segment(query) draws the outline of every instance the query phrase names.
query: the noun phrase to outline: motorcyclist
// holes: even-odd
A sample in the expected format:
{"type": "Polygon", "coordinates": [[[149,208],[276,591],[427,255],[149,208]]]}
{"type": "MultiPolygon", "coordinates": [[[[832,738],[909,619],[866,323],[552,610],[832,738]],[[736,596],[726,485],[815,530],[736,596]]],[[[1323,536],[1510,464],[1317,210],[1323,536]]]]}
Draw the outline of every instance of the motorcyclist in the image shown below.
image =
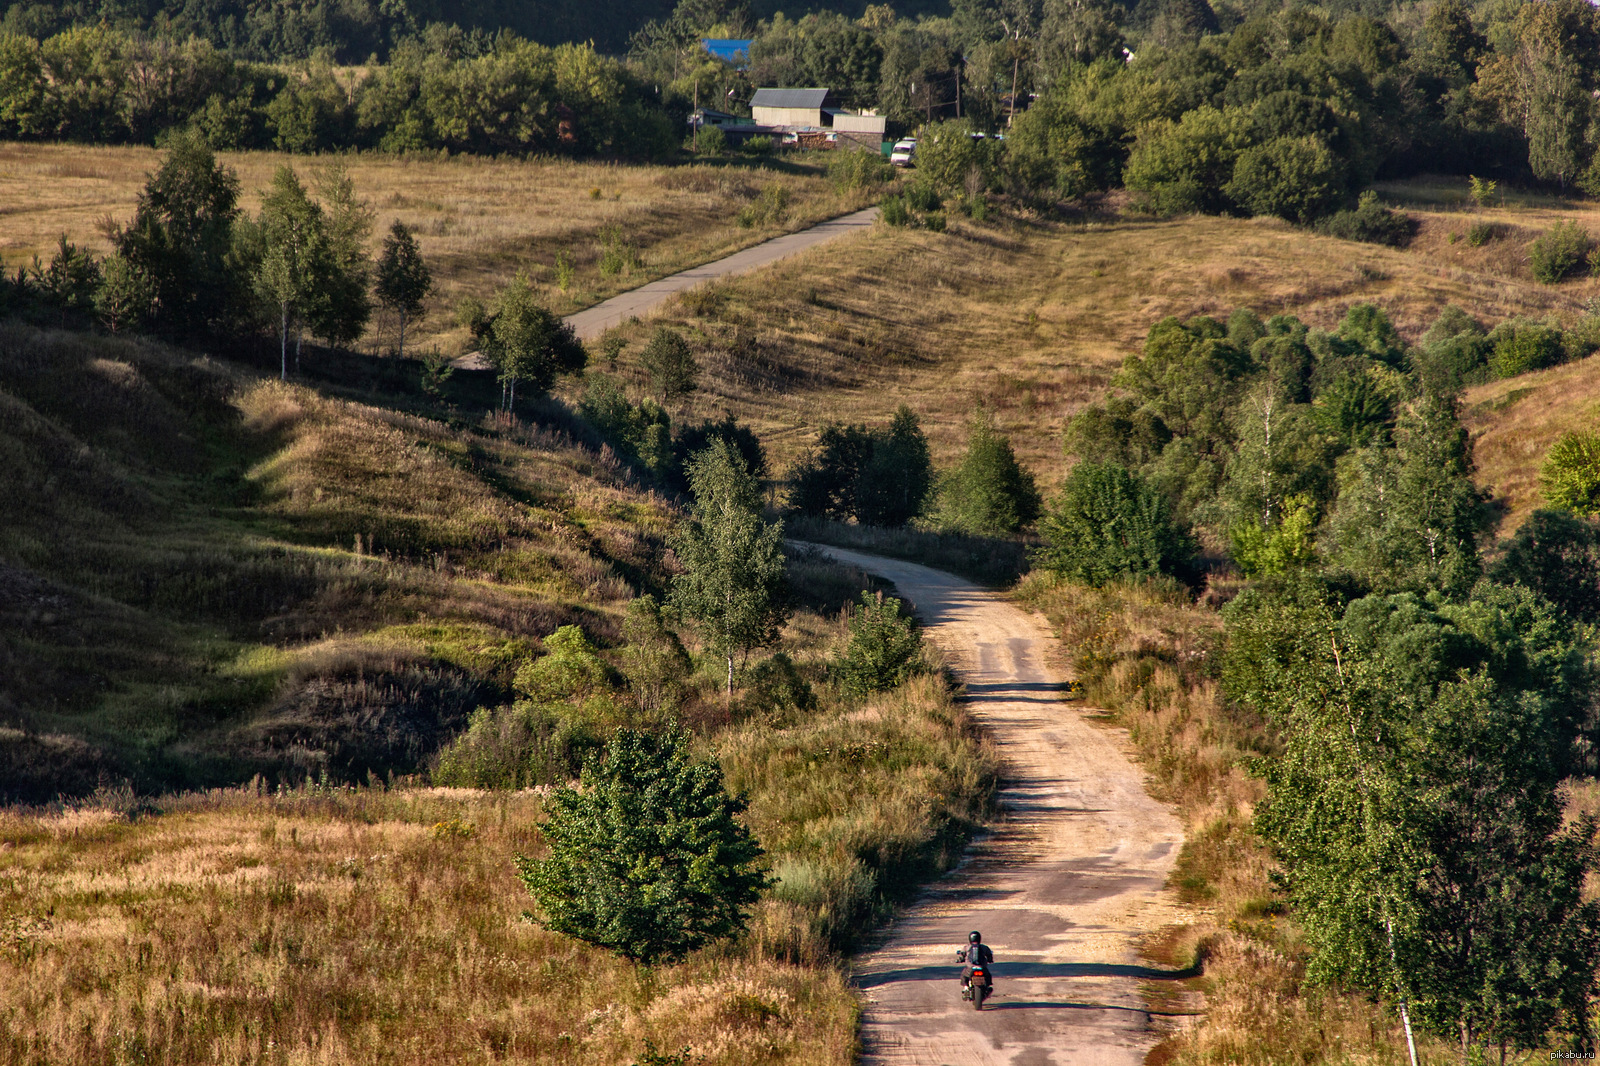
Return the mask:
{"type": "Polygon", "coordinates": [[[981,942],[981,933],[975,930],[969,933],[969,943],[967,948],[957,950],[956,955],[957,961],[963,963],[962,978],[963,999],[971,999],[970,983],[974,965],[981,965],[985,972],[985,989],[992,989],[992,969],[994,958],[992,950],[981,942]]]}

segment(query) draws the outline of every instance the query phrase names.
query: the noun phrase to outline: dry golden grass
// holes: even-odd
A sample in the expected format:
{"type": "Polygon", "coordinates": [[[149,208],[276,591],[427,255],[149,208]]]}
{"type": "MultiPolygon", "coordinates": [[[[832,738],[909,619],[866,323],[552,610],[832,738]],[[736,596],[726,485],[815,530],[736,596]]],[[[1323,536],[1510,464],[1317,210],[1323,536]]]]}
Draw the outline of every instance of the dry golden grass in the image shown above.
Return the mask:
{"type": "Polygon", "coordinates": [[[510,863],[514,853],[539,853],[537,795],[438,790],[259,793],[247,789],[166,800],[166,813],[136,820],[94,808],[51,815],[0,811],[0,1059],[10,1062],[414,1063],[509,1061],[613,1066],[634,1060],[649,1039],[665,1052],[689,1046],[707,1065],[744,1066],[753,1062],[843,1065],[853,1058],[856,1002],[836,966],[790,964],[741,947],[706,951],[680,966],[640,969],[522,919],[529,900],[510,863]]]}
{"type": "MultiPolygon", "coordinates": [[[[781,471],[807,448],[824,420],[884,421],[902,401],[921,414],[938,463],[950,464],[965,444],[965,421],[976,404],[987,405],[1047,489],[1064,477],[1059,430],[1082,405],[1103,395],[1120,360],[1140,346],[1149,327],[1164,316],[1218,315],[1246,306],[1263,315],[1291,313],[1320,328],[1332,328],[1352,304],[1371,301],[1387,309],[1404,335],[1415,341],[1447,304],[1457,303],[1490,324],[1515,315],[1577,317],[1600,283],[1584,278],[1552,287],[1533,282],[1525,261],[1526,242],[1556,220],[1575,217],[1600,234],[1600,206],[1530,204],[1491,212],[1516,231],[1479,249],[1448,241],[1476,216],[1449,209],[1416,209],[1422,228],[1410,249],[1345,242],[1274,221],[1195,217],[1157,221],[1107,215],[1065,224],[997,217],[987,225],[954,220],[945,234],[883,227],[679,299],[656,318],[690,332],[706,369],[695,405],[706,413],[730,412],[756,426],[781,471]]],[[[654,321],[627,328],[634,356],[654,321]]],[[[623,373],[643,382],[627,353],[623,373]]]]}
{"type": "MultiPolygon", "coordinates": [[[[450,321],[454,306],[466,295],[486,300],[517,271],[526,270],[542,286],[553,309],[566,314],[648,281],[731,253],[781,232],[866,206],[865,193],[838,193],[816,166],[784,164],[780,170],[747,165],[661,167],[544,159],[361,155],[306,157],[267,152],[225,152],[218,155],[242,180],[244,209],[254,213],[276,167],[288,162],[307,180],[332,162],[343,162],[378,218],[373,251],[395,217],[414,229],[438,285],[423,322],[408,326],[408,342],[453,351],[465,340],[450,321]],[[743,228],[737,224],[737,211],[771,183],[790,189],[788,218],[780,225],[743,228]],[[600,232],[610,226],[639,252],[639,265],[607,277],[600,272],[600,232]],[[556,286],[555,263],[559,251],[570,256],[575,276],[565,293],[556,286]]],[[[149,148],[0,143],[0,258],[13,269],[38,254],[48,258],[60,233],[101,253],[108,249],[101,220],[127,221],[147,174],[159,164],[160,153],[149,148]]],[[[392,346],[394,324],[375,318],[365,343],[392,346]]]]}
{"type": "Polygon", "coordinates": [[[1538,474],[1548,450],[1564,432],[1593,429],[1600,424],[1600,358],[1591,357],[1573,363],[1468,389],[1464,397],[1463,420],[1472,434],[1478,482],[1505,511],[1499,532],[1504,536],[1513,533],[1533,511],[1546,505],[1539,486],[1538,474]]]}

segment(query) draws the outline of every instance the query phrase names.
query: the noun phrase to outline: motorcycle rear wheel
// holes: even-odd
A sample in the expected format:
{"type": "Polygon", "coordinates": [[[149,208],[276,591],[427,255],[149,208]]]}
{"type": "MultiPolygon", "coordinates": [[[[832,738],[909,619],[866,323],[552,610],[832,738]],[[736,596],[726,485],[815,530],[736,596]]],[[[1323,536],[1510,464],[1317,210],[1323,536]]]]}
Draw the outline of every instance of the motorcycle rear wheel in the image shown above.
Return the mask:
{"type": "Polygon", "coordinates": [[[974,1009],[980,1011],[983,1009],[983,1003],[985,998],[988,993],[984,986],[980,985],[974,985],[973,990],[973,997],[974,1009]]]}

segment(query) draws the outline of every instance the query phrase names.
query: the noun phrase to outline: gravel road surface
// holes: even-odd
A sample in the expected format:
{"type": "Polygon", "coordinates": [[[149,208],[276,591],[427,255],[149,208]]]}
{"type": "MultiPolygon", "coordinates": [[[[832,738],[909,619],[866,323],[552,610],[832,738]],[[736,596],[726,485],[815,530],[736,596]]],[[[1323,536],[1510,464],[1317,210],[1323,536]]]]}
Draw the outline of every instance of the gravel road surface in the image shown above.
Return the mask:
{"type": "Polygon", "coordinates": [[[870,227],[877,217],[878,207],[873,207],[823,222],[804,230],[772,239],[719,260],[694,267],[621,294],[567,318],[581,340],[589,340],[632,317],[641,317],[677,293],[715,279],[746,273],[810,248],[870,227]]]}
{"type": "Polygon", "coordinates": [[[1149,797],[1124,732],[1089,720],[1094,711],[1058,698],[1065,676],[1054,663],[1056,642],[1044,623],[1001,596],[949,574],[907,562],[818,545],[839,561],[886,577],[914,604],[930,639],[941,648],[965,682],[974,714],[998,744],[1004,760],[1001,823],[975,845],[967,862],[936,884],[892,926],[882,947],[856,959],[854,976],[867,1001],[864,1022],[865,1062],[882,1066],[1061,1066],[1069,1064],[1139,1064],[1159,1038],[1139,993],[1141,982],[1190,977],[1140,964],[1140,939],[1185,917],[1166,883],[1184,836],[1171,809],[1149,797]],[[961,1000],[954,953],[974,928],[995,951],[995,993],[980,1013],[961,1000]]]}

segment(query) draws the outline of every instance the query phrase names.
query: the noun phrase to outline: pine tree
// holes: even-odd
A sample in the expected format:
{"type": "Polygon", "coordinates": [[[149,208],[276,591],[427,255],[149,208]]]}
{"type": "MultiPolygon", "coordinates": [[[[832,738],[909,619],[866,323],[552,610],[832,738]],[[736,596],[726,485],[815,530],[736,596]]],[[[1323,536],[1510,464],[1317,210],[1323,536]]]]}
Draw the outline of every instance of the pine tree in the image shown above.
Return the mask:
{"type": "Polygon", "coordinates": [[[636,962],[675,961],[710,941],[737,935],[768,880],[759,867],[763,849],[737,817],[747,809],[744,799],[728,795],[717,763],[692,760],[688,735],[680,731],[654,735],[623,729],[614,734],[601,759],[584,767],[581,790],[563,787],[548,799],[549,817],[542,829],[551,854],[538,862],[519,855],[515,863],[548,928],[610,949],[636,962]]]}
{"type": "Polygon", "coordinates": [[[680,334],[668,327],[660,326],[641,354],[641,362],[660,401],[664,404],[674,398],[693,392],[697,387],[699,368],[691,348],[680,334]]]}

